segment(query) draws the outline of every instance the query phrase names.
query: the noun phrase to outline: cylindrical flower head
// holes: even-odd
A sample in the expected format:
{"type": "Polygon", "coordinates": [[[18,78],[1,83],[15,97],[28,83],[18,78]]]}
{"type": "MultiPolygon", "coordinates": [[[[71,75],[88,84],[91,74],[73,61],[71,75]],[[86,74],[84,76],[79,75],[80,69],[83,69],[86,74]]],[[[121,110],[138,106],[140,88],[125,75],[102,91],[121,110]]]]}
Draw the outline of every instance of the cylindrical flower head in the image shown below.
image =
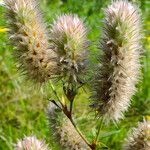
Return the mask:
{"type": "Polygon", "coordinates": [[[53,48],[58,55],[59,57],[60,62],[59,62],[61,74],[61,76],[67,79],[69,78],[70,80],[75,81],[77,82],[80,78],[82,76],[79,76],[85,72],[87,64],[86,58],[87,54],[88,43],[87,36],[87,30],[82,21],[75,15],[63,15],[59,17],[58,17],[54,23],[53,23],[50,36],[53,47],[53,48]]]}
{"type": "Polygon", "coordinates": [[[144,121],[143,123],[139,123],[139,124],[138,128],[133,129],[133,131],[129,137],[128,138],[127,142],[124,147],[125,150],[150,150],[150,122],[148,121],[144,121]]]}
{"type": "Polygon", "coordinates": [[[29,136],[31,137],[26,137],[22,140],[19,140],[17,144],[16,145],[16,150],[50,150],[47,145],[46,145],[44,141],[42,141],[38,140],[35,136],[29,136]]]}
{"type": "Polygon", "coordinates": [[[15,52],[15,58],[16,56],[18,63],[19,61],[19,68],[24,72],[22,73],[27,74],[27,77],[41,83],[46,81],[46,80],[57,72],[57,64],[55,60],[56,59],[56,55],[53,50],[50,49],[48,41],[46,25],[44,23],[40,14],[40,12],[37,8],[37,5],[35,0],[5,0],[5,2],[7,10],[7,15],[9,23],[10,33],[10,39],[16,49],[15,52]]]}
{"type": "Polygon", "coordinates": [[[63,150],[89,150],[89,149],[88,145],[84,142],[77,132],[68,118],[63,114],[61,110],[52,103],[49,104],[48,112],[48,116],[50,124],[51,129],[53,130],[53,135],[55,136],[55,140],[59,143],[63,150]]]}
{"type": "Polygon", "coordinates": [[[104,26],[101,40],[100,49],[103,51],[99,59],[101,64],[98,68],[94,80],[94,92],[95,92],[93,97],[94,101],[92,105],[99,113],[101,115],[106,119],[106,122],[111,120],[116,121],[123,118],[123,114],[127,109],[130,103],[131,98],[135,93],[136,89],[136,85],[139,79],[140,73],[140,56],[142,47],[141,46],[141,27],[140,14],[137,7],[130,3],[126,1],[117,1],[112,3],[112,5],[108,7],[105,11],[105,15],[104,26]]]}

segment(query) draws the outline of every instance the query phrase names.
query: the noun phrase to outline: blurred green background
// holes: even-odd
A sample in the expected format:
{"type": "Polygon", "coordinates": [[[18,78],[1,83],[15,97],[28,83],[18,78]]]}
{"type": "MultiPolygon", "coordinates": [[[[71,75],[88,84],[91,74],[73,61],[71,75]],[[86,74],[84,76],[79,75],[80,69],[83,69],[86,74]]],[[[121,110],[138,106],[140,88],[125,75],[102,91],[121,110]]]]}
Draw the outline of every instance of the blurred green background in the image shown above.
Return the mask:
{"type": "MultiPolygon", "coordinates": [[[[48,103],[48,98],[53,97],[53,96],[48,88],[40,89],[33,89],[32,84],[28,84],[24,79],[18,72],[16,68],[15,62],[12,55],[13,51],[13,47],[8,43],[8,37],[6,32],[4,32],[3,28],[7,27],[7,20],[5,17],[5,8],[0,5],[0,150],[10,150],[14,149],[14,143],[25,135],[29,135],[34,134],[40,139],[45,139],[49,145],[53,150],[60,150],[60,148],[55,144],[55,140],[52,139],[51,130],[48,123],[46,114],[46,110],[48,103]]],[[[110,126],[103,128],[99,140],[108,146],[106,149],[117,150],[121,150],[122,145],[127,134],[130,128],[136,126],[138,121],[142,121],[143,117],[150,120],[150,0],[131,0],[136,3],[140,6],[142,12],[143,26],[143,37],[144,56],[141,61],[143,65],[142,74],[143,72],[143,77],[140,82],[138,86],[138,91],[133,98],[132,103],[128,111],[125,115],[125,119],[116,125],[112,124],[110,126]]],[[[84,18],[86,24],[89,29],[89,38],[92,42],[92,46],[90,47],[91,55],[90,57],[94,65],[96,59],[95,59],[98,52],[97,46],[101,32],[102,19],[104,15],[103,10],[110,2],[110,0],[41,0],[40,2],[41,8],[44,13],[45,20],[50,24],[56,16],[65,13],[74,13],[79,15],[83,20],[84,18]]],[[[96,121],[92,116],[88,108],[89,102],[89,96],[88,92],[80,91],[79,95],[76,98],[75,108],[74,112],[76,113],[77,119],[76,118],[77,123],[80,128],[90,141],[95,136],[96,130],[94,126],[96,125],[96,121]]],[[[98,149],[104,149],[103,147],[98,149]]]]}

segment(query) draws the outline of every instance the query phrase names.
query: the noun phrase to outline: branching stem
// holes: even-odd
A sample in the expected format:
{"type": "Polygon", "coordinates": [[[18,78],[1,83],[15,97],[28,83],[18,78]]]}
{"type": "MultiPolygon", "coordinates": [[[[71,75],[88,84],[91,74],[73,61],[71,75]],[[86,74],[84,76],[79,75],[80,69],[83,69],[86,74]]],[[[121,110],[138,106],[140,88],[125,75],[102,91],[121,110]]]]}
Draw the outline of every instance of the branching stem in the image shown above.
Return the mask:
{"type": "MultiPolygon", "coordinates": [[[[70,103],[69,107],[70,105],[69,110],[66,104],[65,106],[61,101],[61,100],[58,95],[57,92],[54,87],[51,81],[50,82],[50,86],[54,94],[60,103],[62,107],[63,112],[67,117],[70,121],[79,135],[83,140],[89,147],[91,150],[95,150],[96,149],[96,145],[92,143],[93,144],[89,143],[89,142],[84,136],[79,129],[73,119],[72,115],[73,109],[73,105],[75,96],[73,97],[69,97],[72,99],[68,99],[70,103]]],[[[65,91],[64,92],[65,94],[65,91]]]]}
{"type": "MultiPolygon", "coordinates": [[[[73,110],[73,106],[75,95],[73,97],[71,96],[67,96],[68,99],[70,103],[70,107],[69,111],[67,107],[64,108],[67,110],[63,110],[64,114],[68,117],[75,129],[83,140],[90,148],[91,150],[95,150],[91,147],[93,147],[84,136],[79,129],[73,119],[72,114],[73,110]]],[[[74,95],[72,93],[69,94],[74,95]]],[[[64,93],[66,94],[65,90],[64,93]]],[[[72,92],[74,91],[72,90],[71,90],[72,92]]],[[[65,89],[64,87],[63,89],[65,89]]],[[[67,90],[69,90],[68,88],[67,90]]]]}

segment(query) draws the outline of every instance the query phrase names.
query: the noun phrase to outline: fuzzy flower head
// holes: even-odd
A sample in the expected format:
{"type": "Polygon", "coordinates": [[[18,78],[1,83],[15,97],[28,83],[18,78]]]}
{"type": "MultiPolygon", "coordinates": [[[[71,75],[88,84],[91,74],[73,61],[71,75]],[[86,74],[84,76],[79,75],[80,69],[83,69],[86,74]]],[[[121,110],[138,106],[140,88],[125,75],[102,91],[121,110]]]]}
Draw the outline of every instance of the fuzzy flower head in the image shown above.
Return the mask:
{"type": "Polygon", "coordinates": [[[48,38],[47,34],[48,32],[45,24],[42,19],[42,15],[41,17],[40,12],[37,8],[37,5],[35,0],[5,0],[5,4],[7,9],[7,14],[10,32],[10,39],[15,48],[15,56],[19,65],[19,69],[21,69],[23,73],[28,75],[27,76],[28,78],[41,83],[47,81],[47,79],[57,72],[57,62],[55,61],[56,57],[55,53],[49,48],[48,38]]]}
{"type": "Polygon", "coordinates": [[[94,93],[93,97],[94,101],[92,105],[97,110],[99,115],[104,117],[108,121],[112,120],[117,121],[122,118],[123,118],[123,114],[127,109],[130,103],[131,98],[135,93],[136,89],[136,85],[139,80],[140,70],[141,65],[140,64],[140,57],[142,47],[141,44],[141,28],[140,15],[137,7],[130,3],[126,1],[117,1],[112,3],[105,11],[105,16],[103,32],[100,44],[100,49],[103,51],[99,59],[100,65],[98,66],[94,81],[94,93]]]}
{"type": "Polygon", "coordinates": [[[125,150],[150,150],[150,122],[148,121],[144,121],[143,123],[139,123],[138,128],[133,129],[133,131],[129,137],[128,138],[127,142],[124,147],[125,150]]]}
{"type": "Polygon", "coordinates": [[[60,109],[61,108],[56,107],[53,103],[50,103],[48,109],[48,115],[50,126],[53,131],[53,135],[55,136],[55,141],[58,141],[62,149],[69,150],[89,150],[89,148],[88,146],[82,139],[79,135],[70,121],[62,112],[60,109]]]}
{"type": "Polygon", "coordinates": [[[83,22],[75,15],[63,15],[59,17],[58,17],[52,26],[50,37],[53,47],[53,48],[58,55],[60,61],[59,62],[61,72],[61,76],[62,76],[65,78],[69,78],[74,81],[78,81],[79,79],[80,74],[82,74],[85,72],[86,66],[86,58],[88,45],[87,34],[87,30],[83,22]]]}
{"type": "Polygon", "coordinates": [[[46,145],[44,141],[40,141],[34,136],[29,136],[31,137],[26,137],[22,140],[19,140],[16,146],[16,150],[49,150],[47,145],[46,145]]]}

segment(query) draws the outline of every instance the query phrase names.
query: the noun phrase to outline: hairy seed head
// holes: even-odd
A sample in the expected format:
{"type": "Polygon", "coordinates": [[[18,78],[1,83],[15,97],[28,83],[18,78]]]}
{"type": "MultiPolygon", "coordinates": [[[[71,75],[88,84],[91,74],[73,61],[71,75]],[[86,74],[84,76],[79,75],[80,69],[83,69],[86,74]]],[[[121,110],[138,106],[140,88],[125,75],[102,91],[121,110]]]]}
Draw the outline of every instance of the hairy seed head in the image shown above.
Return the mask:
{"type": "Polygon", "coordinates": [[[40,141],[34,136],[29,136],[31,137],[26,137],[22,140],[19,140],[16,146],[16,150],[49,150],[47,145],[46,145],[44,141],[40,141]]]}
{"type": "Polygon", "coordinates": [[[48,110],[48,114],[51,130],[52,128],[55,137],[58,142],[62,148],[62,149],[69,150],[89,150],[88,146],[87,145],[78,134],[77,132],[68,118],[66,118],[60,109],[57,107],[52,103],[50,103],[48,110]]]}
{"type": "Polygon", "coordinates": [[[141,48],[142,50],[141,43],[141,28],[140,15],[137,7],[130,3],[126,1],[117,1],[112,3],[112,5],[108,7],[105,11],[105,16],[103,32],[101,40],[100,49],[103,50],[98,62],[102,63],[98,66],[94,81],[94,90],[95,92],[93,97],[94,101],[92,105],[99,113],[102,116],[106,119],[106,122],[112,120],[117,121],[123,117],[123,112],[125,112],[129,106],[131,97],[135,94],[136,89],[136,85],[139,79],[140,75],[140,70],[141,64],[140,66],[141,48]]]}
{"type": "Polygon", "coordinates": [[[88,44],[87,35],[87,30],[82,21],[75,15],[63,15],[59,17],[58,17],[56,21],[53,23],[50,36],[53,47],[53,48],[58,55],[60,61],[59,61],[61,76],[63,77],[77,82],[79,79],[81,74],[85,73],[87,61],[86,60],[88,44]]]}
{"type": "Polygon", "coordinates": [[[19,64],[19,67],[28,78],[41,83],[47,81],[47,79],[56,73],[57,71],[56,55],[53,50],[50,49],[49,46],[46,26],[43,21],[40,12],[37,8],[37,5],[35,0],[5,0],[5,2],[7,10],[7,15],[9,24],[10,32],[10,39],[12,43],[15,47],[15,57],[16,57],[19,64]]]}
{"type": "Polygon", "coordinates": [[[132,133],[129,136],[127,140],[127,142],[124,146],[124,149],[127,150],[150,150],[150,122],[148,121],[144,121],[143,123],[139,123],[138,128],[134,128],[132,133]]]}

